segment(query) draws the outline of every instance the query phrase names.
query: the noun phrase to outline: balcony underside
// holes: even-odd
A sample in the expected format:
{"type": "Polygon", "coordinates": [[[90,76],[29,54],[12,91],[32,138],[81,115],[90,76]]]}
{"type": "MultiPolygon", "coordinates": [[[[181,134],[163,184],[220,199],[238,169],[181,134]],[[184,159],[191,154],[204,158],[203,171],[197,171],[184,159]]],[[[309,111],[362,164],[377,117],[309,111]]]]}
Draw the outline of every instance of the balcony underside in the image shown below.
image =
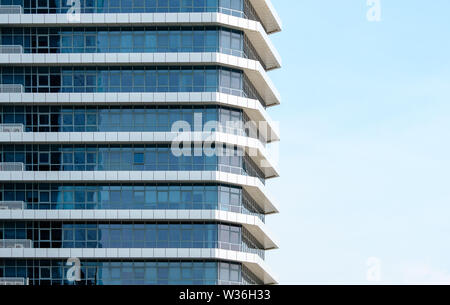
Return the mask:
{"type": "Polygon", "coordinates": [[[279,17],[270,0],[249,0],[253,7],[257,13],[268,33],[272,33],[281,31],[281,21],[279,17]]]}

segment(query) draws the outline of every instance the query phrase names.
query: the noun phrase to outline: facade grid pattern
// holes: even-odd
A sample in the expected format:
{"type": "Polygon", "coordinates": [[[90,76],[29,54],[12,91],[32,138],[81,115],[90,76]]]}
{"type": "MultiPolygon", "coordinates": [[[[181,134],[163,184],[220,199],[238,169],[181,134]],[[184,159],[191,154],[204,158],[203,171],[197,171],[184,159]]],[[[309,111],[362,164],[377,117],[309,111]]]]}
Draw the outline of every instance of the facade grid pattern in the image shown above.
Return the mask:
{"type": "Polygon", "coordinates": [[[266,145],[278,139],[278,135],[269,135],[255,118],[268,123],[267,107],[279,104],[279,96],[265,72],[279,67],[280,59],[266,36],[282,28],[269,0],[80,0],[82,18],[101,17],[94,22],[63,24],[60,18],[71,9],[66,0],[0,0],[0,13],[20,17],[20,24],[8,20],[0,29],[0,178],[5,183],[0,184],[0,284],[14,278],[14,283],[33,285],[257,285],[278,283],[265,263],[266,251],[278,247],[265,228],[266,215],[278,211],[265,189],[267,179],[277,176],[276,166],[264,167],[263,162],[268,161],[266,145]],[[174,126],[181,121],[191,126],[191,133],[206,129],[217,132],[212,155],[192,141],[178,148],[190,150],[190,154],[176,155],[170,142],[174,126]],[[81,280],[74,280],[67,275],[72,266],[66,253],[79,253],[81,280]],[[214,15],[230,22],[182,21],[180,17],[214,15]],[[131,16],[144,15],[154,20],[163,16],[165,21],[137,24],[130,20],[131,16]],[[88,105],[86,97],[103,95],[106,100],[88,105]],[[42,105],[33,104],[35,94],[46,99],[42,105]],[[202,174],[217,173],[218,181],[202,174]],[[184,96],[176,104],[169,96],[184,96]],[[138,105],[133,99],[136,94],[143,97],[138,105]],[[48,18],[54,18],[55,23],[41,24],[48,18]],[[126,22],[119,22],[118,16],[128,18],[126,22]],[[221,96],[220,101],[212,100],[214,95],[221,96]],[[259,152],[256,156],[250,153],[254,148],[259,152]]]}

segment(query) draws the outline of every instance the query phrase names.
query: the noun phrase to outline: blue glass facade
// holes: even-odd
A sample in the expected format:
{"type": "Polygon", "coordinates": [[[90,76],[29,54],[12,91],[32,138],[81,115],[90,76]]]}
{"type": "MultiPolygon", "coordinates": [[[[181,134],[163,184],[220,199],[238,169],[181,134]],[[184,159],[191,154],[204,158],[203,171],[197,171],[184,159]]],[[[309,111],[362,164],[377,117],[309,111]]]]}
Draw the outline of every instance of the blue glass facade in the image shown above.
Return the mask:
{"type": "Polygon", "coordinates": [[[11,63],[0,62],[0,284],[16,277],[31,285],[215,285],[220,284],[245,285],[277,283],[263,263],[266,251],[277,247],[263,225],[266,214],[277,212],[265,190],[265,180],[278,174],[273,166],[263,167],[266,152],[258,146],[258,156],[248,155],[256,142],[266,145],[265,132],[257,128],[256,118],[267,121],[266,108],[278,101],[277,93],[261,71],[279,67],[278,57],[265,36],[279,29],[277,18],[270,5],[249,0],[80,0],[80,7],[75,9],[65,0],[0,0],[0,13],[19,14],[18,5],[24,14],[41,14],[35,16],[23,15],[0,28],[0,51],[11,63]],[[181,121],[189,124],[192,131],[215,131],[225,133],[213,146],[215,155],[197,143],[182,143],[192,153],[177,156],[167,140],[174,124],[181,121]],[[161,58],[175,58],[174,54],[147,56],[132,53],[213,53],[227,54],[214,62],[186,61],[181,58],[198,58],[199,54],[183,54],[178,61],[162,62],[161,58]],[[54,15],[72,13],[93,14],[80,23],[54,15]],[[80,261],[80,279],[70,278],[73,258],[80,261]],[[129,140],[105,142],[106,137],[127,134],[129,140]],[[102,172],[102,180],[92,180],[87,172],[102,172]],[[105,171],[116,171],[122,180],[111,180],[105,171]],[[140,141],[132,141],[139,132],[155,132],[160,134],[143,134],[140,141]],[[218,172],[218,180],[206,179],[209,172],[218,172]],[[204,14],[178,14],[174,13],[222,13],[233,17],[204,14]],[[180,94],[132,94],[127,93],[184,93],[180,94]],[[126,93],[104,95],[91,93],[126,93]],[[143,65],[133,59],[140,57],[143,65]],[[255,60],[262,64],[252,67],[255,60]],[[152,176],[148,171],[160,172],[152,176]]]}

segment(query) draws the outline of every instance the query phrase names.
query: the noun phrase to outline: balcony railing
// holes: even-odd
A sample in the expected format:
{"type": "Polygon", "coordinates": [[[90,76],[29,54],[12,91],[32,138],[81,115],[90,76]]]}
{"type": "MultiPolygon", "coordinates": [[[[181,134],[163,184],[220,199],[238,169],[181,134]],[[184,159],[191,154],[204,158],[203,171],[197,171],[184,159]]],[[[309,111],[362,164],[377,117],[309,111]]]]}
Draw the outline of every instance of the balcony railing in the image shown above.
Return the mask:
{"type": "Polygon", "coordinates": [[[253,248],[249,246],[244,242],[243,241],[241,245],[235,244],[231,244],[233,243],[219,241],[217,246],[221,249],[236,251],[240,251],[259,255],[264,261],[265,257],[265,250],[263,249],[259,249],[253,248]]]}
{"type": "Polygon", "coordinates": [[[257,254],[261,259],[265,260],[265,251],[264,249],[260,249],[254,248],[248,246],[244,243],[242,247],[242,251],[248,253],[257,254]]]}
{"type": "Polygon", "coordinates": [[[23,14],[24,11],[22,6],[20,5],[0,5],[0,14],[23,14]]]}
{"type": "Polygon", "coordinates": [[[0,240],[0,248],[33,248],[33,244],[32,240],[23,239],[2,239],[4,240],[0,240]]]}
{"type": "Polygon", "coordinates": [[[233,205],[221,203],[219,203],[219,210],[226,211],[234,213],[244,214],[258,217],[264,224],[265,222],[265,215],[261,212],[251,211],[254,210],[249,208],[248,200],[246,199],[242,199],[244,200],[243,205],[233,205]]]}
{"type": "Polygon", "coordinates": [[[24,128],[25,129],[23,124],[0,124],[0,132],[24,132],[24,128]]]}
{"type": "Polygon", "coordinates": [[[21,286],[25,285],[29,285],[29,279],[27,278],[19,278],[7,277],[3,277],[5,278],[0,278],[0,286],[11,285],[21,286]]]}
{"type": "Polygon", "coordinates": [[[22,45],[0,45],[0,54],[21,53],[23,53],[23,49],[22,45]]]}
{"type": "Polygon", "coordinates": [[[25,202],[21,201],[0,201],[0,210],[24,210],[26,205],[25,206],[25,202]]]}
{"type": "Polygon", "coordinates": [[[25,170],[25,166],[24,163],[14,162],[1,162],[0,165],[0,171],[23,171],[25,170]]]}
{"type": "Polygon", "coordinates": [[[23,93],[24,91],[24,86],[20,84],[0,84],[0,93],[23,93]]]}

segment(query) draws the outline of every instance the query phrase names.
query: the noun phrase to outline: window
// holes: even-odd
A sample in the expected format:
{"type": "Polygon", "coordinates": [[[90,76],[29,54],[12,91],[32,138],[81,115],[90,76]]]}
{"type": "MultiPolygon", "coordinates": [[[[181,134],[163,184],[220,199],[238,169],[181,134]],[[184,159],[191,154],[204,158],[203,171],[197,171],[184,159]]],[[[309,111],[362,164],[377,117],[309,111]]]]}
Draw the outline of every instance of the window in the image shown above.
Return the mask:
{"type": "Polygon", "coordinates": [[[46,115],[39,115],[39,124],[42,125],[48,125],[49,123],[49,115],[45,114],[46,115]]]}
{"type": "Polygon", "coordinates": [[[134,153],[134,164],[140,164],[138,165],[142,164],[143,166],[144,162],[144,153],[134,153]]]}
{"type": "Polygon", "coordinates": [[[45,87],[49,85],[49,76],[47,75],[39,75],[38,78],[38,86],[43,87],[45,87]]]}
{"type": "Polygon", "coordinates": [[[40,153],[39,156],[39,163],[44,164],[48,164],[49,162],[49,153],[40,153]]]}
{"type": "Polygon", "coordinates": [[[41,48],[48,48],[49,46],[49,37],[46,35],[41,35],[37,37],[38,47],[41,48]]]}

